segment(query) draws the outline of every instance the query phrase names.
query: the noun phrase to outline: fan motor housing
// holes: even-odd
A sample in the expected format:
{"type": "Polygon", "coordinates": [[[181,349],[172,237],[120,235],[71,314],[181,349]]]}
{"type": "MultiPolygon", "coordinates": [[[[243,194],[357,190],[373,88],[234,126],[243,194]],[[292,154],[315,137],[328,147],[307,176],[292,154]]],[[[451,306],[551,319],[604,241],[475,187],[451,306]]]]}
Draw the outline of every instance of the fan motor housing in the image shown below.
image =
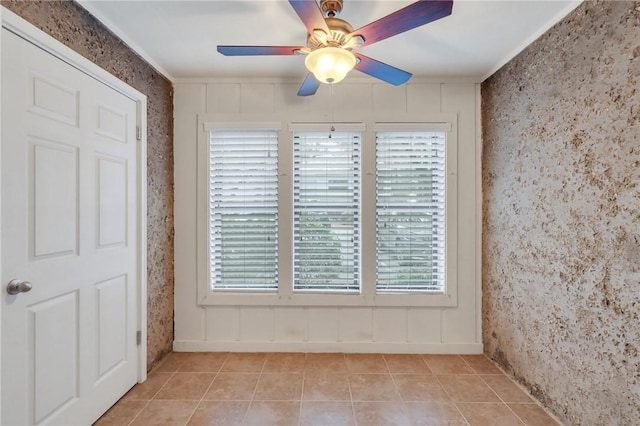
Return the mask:
{"type": "Polygon", "coordinates": [[[316,34],[309,34],[307,42],[307,46],[312,49],[328,46],[342,47],[348,40],[348,35],[353,32],[353,27],[346,21],[339,18],[329,17],[324,19],[330,31],[326,38],[326,42],[316,34]]]}

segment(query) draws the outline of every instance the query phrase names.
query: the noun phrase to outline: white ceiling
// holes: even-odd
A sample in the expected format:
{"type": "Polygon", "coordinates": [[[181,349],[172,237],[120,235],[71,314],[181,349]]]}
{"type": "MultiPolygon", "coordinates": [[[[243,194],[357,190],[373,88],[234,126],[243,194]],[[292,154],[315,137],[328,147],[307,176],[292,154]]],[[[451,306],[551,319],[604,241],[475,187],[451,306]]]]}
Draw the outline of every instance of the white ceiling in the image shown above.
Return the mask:
{"type": "MultiPolygon", "coordinates": [[[[81,4],[151,64],[173,81],[192,78],[286,78],[307,76],[303,57],[295,56],[226,57],[216,52],[216,45],[305,45],[306,29],[286,0],[189,1],[139,0],[134,1],[80,0],[81,4]]],[[[549,0],[528,1],[524,0],[493,1],[479,0],[454,0],[452,15],[434,22],[363,48],[363,54],[425,78],[462,78],[481,82],[577,6],[582,0],[553,1],[549,0]]],[[[367,1],[363,0],[345,0],[341,16],[356,29],[411,3],[405,0],[367,1]]],[[[370,78],[354,71],[359,76],[370,78]]]]}

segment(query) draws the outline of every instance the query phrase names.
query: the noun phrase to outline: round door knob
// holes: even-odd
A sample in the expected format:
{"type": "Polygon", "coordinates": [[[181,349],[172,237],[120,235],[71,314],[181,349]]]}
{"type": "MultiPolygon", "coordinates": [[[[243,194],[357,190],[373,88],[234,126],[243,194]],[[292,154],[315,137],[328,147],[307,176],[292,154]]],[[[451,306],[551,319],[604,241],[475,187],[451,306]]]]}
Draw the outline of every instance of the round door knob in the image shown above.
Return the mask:
{"type": "Polygon", "coordinates": [[[29,292],[32,288],[31,282],[14,279],[10,281],[10,282],[7,286],[7,293],[14,295],[21,293],[29,292]]]}

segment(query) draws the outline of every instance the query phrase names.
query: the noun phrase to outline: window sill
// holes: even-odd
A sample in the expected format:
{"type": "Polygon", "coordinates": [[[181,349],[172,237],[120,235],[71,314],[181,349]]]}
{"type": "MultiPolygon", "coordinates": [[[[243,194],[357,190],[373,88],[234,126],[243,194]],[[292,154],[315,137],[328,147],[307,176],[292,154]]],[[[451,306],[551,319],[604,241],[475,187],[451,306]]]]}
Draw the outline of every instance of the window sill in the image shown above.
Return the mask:
{"type": "Polygon", "coordinates": [[[209,291],[199,302],[199,306],[286,306],[290,307],[313,306],[336,306],[369,307],[381,306],[390,307],[450,307],[457,306],[456,292],[429,294],[420,293],[408,294],[379,294],[370,296],[362,294],[298,294],[280,295],[276,293],[234,293],[209,291]]]}

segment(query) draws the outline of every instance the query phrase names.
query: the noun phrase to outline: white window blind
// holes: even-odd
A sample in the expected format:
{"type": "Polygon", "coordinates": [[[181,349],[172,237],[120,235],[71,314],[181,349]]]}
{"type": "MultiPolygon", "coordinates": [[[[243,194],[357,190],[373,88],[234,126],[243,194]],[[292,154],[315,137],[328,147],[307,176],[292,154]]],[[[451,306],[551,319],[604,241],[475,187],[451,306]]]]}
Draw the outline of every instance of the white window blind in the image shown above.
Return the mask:
{"type": "Polygon", "coordinates": [[[377,132],[376,137],[376,288],[378,293],[415,292],[445,292],[445,132],[377,132]]]}
{"type": "Polygon", "coordinates": [[[294,132],[294,200],[293,204],[294,218],[293,242],[294,262],[294,291],[345,292],[359,292],[360,253],[360,134],[352,132],[294,132]]]}
{"type": "Polygon", "coordinates": [[[277,239],[278,219],[278,151],[277,131],[210,131],[210,273],[212,290],[277,291],[278,279],[278,243],[277,239]]]}

